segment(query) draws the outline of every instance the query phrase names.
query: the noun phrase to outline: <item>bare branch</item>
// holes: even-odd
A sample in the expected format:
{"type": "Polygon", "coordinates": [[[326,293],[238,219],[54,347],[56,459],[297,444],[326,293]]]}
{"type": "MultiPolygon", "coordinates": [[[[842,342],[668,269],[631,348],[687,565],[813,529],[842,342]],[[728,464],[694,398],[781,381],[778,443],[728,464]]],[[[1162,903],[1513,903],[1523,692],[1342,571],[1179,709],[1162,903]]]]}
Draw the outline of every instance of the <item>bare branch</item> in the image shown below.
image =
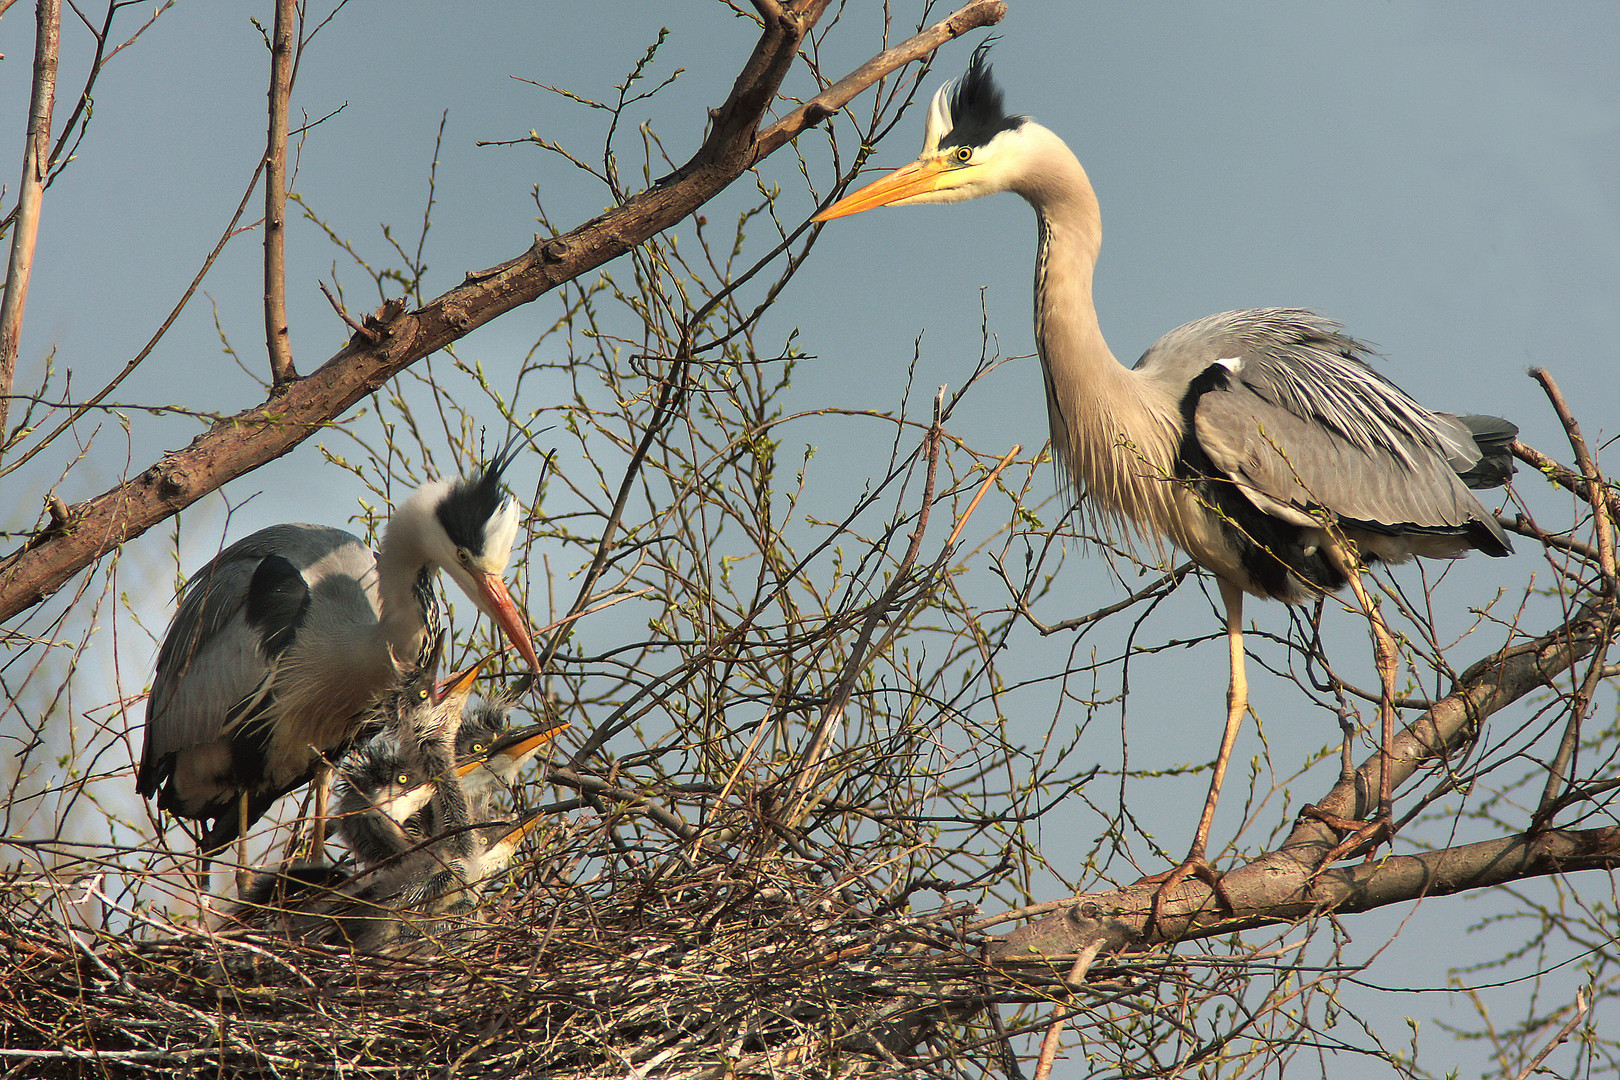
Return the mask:
{"type": "Polygon", "coordinates": [[[297,377],[291,354],[290,337],[286,311],[286,270],[285,253],[288,111],[293,78],[298,14],[296,0],[276,0],[276,14],[271,55],[268,138],[265,159],[266,170],[264,257],[264,301],[267,348],[273,386],[278,387],[297,377]]]}
{"type": "Polygon", "coordinates": [[[18,352],[42,204],[43,192],[49,168],[51,122],[55,95],[60,34],[60,0],[39,0],[37,11],[37,31],[32,92],[17,211],[3,297],[0,301],[0,445],[3,445],[18,352]]]}
{"type": "Polygon", "coordinates": [[[1583,988],[1577,992],[1573,1013],[1571,1017],[1540,1052],[1515,1076],[1513,1080],[1527,1080],[1537,1072],[1540,1065],[1552,1051],[1568,1039],[1586,1015],[1589,1005],[1587,991],[1583,988]]]}
{"type": "Polygon", "coordinates": [[[1264,925],[1291,922],[1322,913],[1354,913],[1428,897],[1446,896],[1532,877],[1620,867],[1620,827],[1585,830],[1549,830],[1536,834],[1522,834],[1413,855],[1387,856],[1376,862],[1331,868],[1316,874],[1286,854],[1269,856],[1225,874],[1223,882],[1237,909],[1218,917],[1202,909],[1208,905],[1211,891],[1201,883],[1183,887],[1161,926],[1147,933],[1155,886],[1139,884],[1108,892],[1087,894],[1058,912],[1033,922],[991,945],[990,956],[1006,961],[1033,956],[1067,956],[1086,949],[1101,935],[1108,949],[1142,948],[1164,941],[1209,938],[1264,925]],[[1198,903],[1189,903],[1185,896],[1196,888],[1204,894],[1198,903]]]}
{"type": "MultiPolygon", "coordinates": [[[[753,129],[772,101],[812,21],[807,15],[769,23],[726,102],[717,110],[708,139],[690,161],[673,176],[567,233],[536,241],[525,253],[497,266],[468,274],[464,282],[414,311],[402,312],[377,328],[378,342],[354,341],[310,375],[282,386],[271,401],[234,415],[124,483],[71,508],[76,525],[68,535],[37,536],[0,561],[0,620],[7,620],[55,592],[82,568],[227,482],[285,454],[405,368],[490,321],[623,254],[657,232],[670,228],[718,193],[760,159],[753,129]]],[[[972,29],[953,22],[955,16],[918,36],[930,41],[972,29]]],[[[968,6],[989,15],[996,13],[981,3],[968,6]]]]}
{"type": "Polygon", "coordinates": [[[1578,465],[1585,480],[1583,497],[1593,508],[1596,519],[1596,543],[1606,591],[1613,593],[1616,587],[1616,566],[1611,514],[1602,477],[1584,439],[1579,425],[1551,374],[1544,369],[1539,367],[1530,369],[1530,374],[1542,387],[1565,429],[1578,465]]]}
{"type": "Polygon", "coordinates": [[[928,55],[947,42],[978,27],[998,23],[1006,13],[1005,0],[974,0],[937,24],[876,56],[762,132],[754,150],[755,161],[763,158],[811,127],[837,112],[860,92],[904,65],[928,55]]]}
{"type": "MultiPolygon", "coordinates": [[[[1214,895],[1205,883],[1194,880],[1180,887],[1166,906],[1167,917],[1147,931],[1156,886],[1138,884],[1120,890],[1082,895],[1006,937],[991,950],[995,956],[1068,955],[1081,951],[1100,933],[1112,948],[1229,933],[1236,929],[1287,921],[1324,911],[1350,912],[1555,872],[1620,866],[1620,829],[1548,830],[1410,856],[1392,856],[1354,868],[1319,869],[1318,861],[1337,841],[1332,831],[1318,820],[1302,816],[1280,848],[1226,874],[1222,881],[1237,910],[1218,915],[1210,909],[1214,895]]],[[[1411,777],[1422,764],[1442,758],[1467,741],[1483,720],[1531,691],[1545,686],[1593,652],[1612,623],[1616,603],[1611,596],[1592,600],[1565,624],[1532,641],[1503,649],[1468,668],[1451,692],[1397,735],[1392,750],[1392,790],[1411,777]]],[[[1352,778],[1339,781],[1316,805],[1329,814],[1347,818],[1364,817],[1379,789],[1380,754],[1373,754],[1352,778]]]]}

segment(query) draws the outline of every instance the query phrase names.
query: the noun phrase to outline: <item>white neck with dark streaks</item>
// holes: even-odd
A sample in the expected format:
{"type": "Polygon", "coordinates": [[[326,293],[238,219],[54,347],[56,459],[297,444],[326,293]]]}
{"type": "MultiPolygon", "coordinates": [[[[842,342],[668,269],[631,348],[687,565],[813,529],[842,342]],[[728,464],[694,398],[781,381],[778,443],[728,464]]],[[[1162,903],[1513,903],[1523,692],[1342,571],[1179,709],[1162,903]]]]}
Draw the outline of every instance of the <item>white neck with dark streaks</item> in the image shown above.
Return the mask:
{"type": "Polygon", "coordinates": [[[397,664],[414,664],[420,656],[428,628],[424,617],[422,600],[417,591],[417,581],[425,569],[436,569],[436,565],[422,538],[428,534],[437,494],[426,487],[398,507],[386,530],[378,555],[379,634],[392,650],[397,664]]]}

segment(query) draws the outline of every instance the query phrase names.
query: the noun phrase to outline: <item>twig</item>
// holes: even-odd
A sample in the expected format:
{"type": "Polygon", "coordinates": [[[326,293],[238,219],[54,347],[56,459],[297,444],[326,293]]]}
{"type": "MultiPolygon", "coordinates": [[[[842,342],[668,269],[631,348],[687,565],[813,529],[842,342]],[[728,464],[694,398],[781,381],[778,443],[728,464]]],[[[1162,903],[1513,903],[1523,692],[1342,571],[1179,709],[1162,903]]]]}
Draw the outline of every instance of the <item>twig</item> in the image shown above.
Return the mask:
{"type": "Polygon", "coordinates": [[[1588,1008],[1587,989],[1583,987],[1576,992],[1575,1013],[1545,1047],[1515,1076],[1514,1080],[1528,1080],[1537,1070],[1543,1060],[1570,1036],[1586,1014],[1588,1008]]]}
{"type": "Polygon", "coordinates": [[[375,344],[380,338],[378,332],[359,323],[350,316],[328,288],[324,281],[318,281],[318,287],[343,322],[365,341],[375,344]]]}
{"type": "Polygon", "coordinates": [[[1021,450],[1021,444],[1015,444],[990,472],[957,522],[946,543],[942,557],[948,557],[949,550],[953,549],[962,531],[982,499],[999,476],[1021,450]]]}
{"type": "Polygon", "coordinates": [[[37,32],[32,93],[17,210],[3,299],[0,303],[0,446],[4,446],[4,435],[34,254],[44,189],[49,167],[51,121],[54,104],[60,35],[60,0],[39,0],[37,11],[37,32]]]}
{"type": "MultiPolygon", "coordinates": [[[[1509,443],[1509,450],[1516,457],[1542,474],[1552,483],[1585,497],[1586,480],[1582,475],[1571,470],[1539,450],[1517,439],[1509,443]]],[[[1620,492],[1609,490],[1605,495],[1611,520],[1620,516],[1620,492]]]]}
{"type": "MultiPolygon", "coordinates": [[[[1034,1080],[1048,1080],[1060,1045],[1062,1032],[1069,1010],[1060,1008],[1049,1026],[1041,1046],[1034,1075],[1034,1080]]],[[[1070,984],[1082,983],[1088,970],[1104,944],[1104,940],[1100,938],[1090,943],[1078,956],[1065,981],[1070,984]]]]}
{"type": "Polygon", "coordinates": [[[292,359],[286,309],[286,275],[285,248],[288,112],[294,69],[294,45],[298,15],[296,0],[276,0],[276,15],[272,46],[269,96],[269,127],[265,157],[266,171],[264,259],[264,296],[266,341],[273,386],[278,387],[298,377],[292,359]]]}
{"type": "Polygon", "coordinates": [[[1579,424],[1550,373],[1539,367],[1530,369],[1529,373],[1542,387],[1565,429],[1577,462],[1585,479],[1584,497],[1594,510],[1597,546],[1605,593],[1613,594],[1616,588],[1616,566],[1612,522],[1606,486],[1581,432],[1579,424]]]}

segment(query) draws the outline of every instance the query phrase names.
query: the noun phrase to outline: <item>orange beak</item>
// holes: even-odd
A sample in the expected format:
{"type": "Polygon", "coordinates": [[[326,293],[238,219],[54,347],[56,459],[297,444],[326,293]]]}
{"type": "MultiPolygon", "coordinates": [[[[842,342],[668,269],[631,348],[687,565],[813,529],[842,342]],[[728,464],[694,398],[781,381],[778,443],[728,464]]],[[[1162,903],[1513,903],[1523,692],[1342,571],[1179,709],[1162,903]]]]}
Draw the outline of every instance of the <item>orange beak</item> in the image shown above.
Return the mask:
{"type": "Polygon", "coordinates": [[[484,657],[465,670],[448,677],[436,687],[434,696],[435,702],[441,704],[453,698],[458,711],[470,695],[480,672],[494,657],[484,657]]]}
{"type": "Polygon", "coordinates": [[[520,761],[554,738],[571,725],[565,721],[560,721],[547,726],[537,725],[512,734],[494,745],[489,753],[490,758],[501,756],[520,761]]]}
{"type": "Polygon", "coordinates": [[[511,598],[505,582],[496,574],[482,574],[474,571],[473,575],[483,607],[492,615],[509,641],[514,645],[532,670],[538,672],[540,664],[525,619],[511,598]]]}
{"type": "Polygon", "coordinates": [[[508,858],[525,837],[539,825],[545,815],[539,811],[534,811],[514,828],[507,833],[498,841],[490,846],[492,852],[503,853],[508,858]]]}
{"type": "Polygon", "coordinates": [[[513,762],[521,762],[570,726],[568,722],[558,722],[550,725],[536,725],[508,734],[498,741],[487,751],[458,763],[456,767],[456,774],[464,779],[482,767],[488,767],[496,758],[506,758],[513,762]]]}
{"type": "Polygon", "coordinates": [[[858,213],[936,190],[940,186],[942,178],[954,169],[949,158],[937,157],[915,161],[896,170],[863,187],[814,216],[811,221],[822,222],[858,213]]]}

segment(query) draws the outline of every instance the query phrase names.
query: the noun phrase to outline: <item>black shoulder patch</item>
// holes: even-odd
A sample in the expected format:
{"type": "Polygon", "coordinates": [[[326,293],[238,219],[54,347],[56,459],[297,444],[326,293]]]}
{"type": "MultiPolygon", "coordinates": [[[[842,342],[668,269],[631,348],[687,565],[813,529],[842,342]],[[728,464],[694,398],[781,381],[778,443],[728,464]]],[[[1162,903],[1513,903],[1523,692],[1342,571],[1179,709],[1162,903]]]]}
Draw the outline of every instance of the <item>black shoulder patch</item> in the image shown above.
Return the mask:
{"type": "Polygon", "coordinates": [[[437,518],[455,545],[478,554],[482,553],[485,526],[506,499],[501,486],[504,471],[516,455],[517,442],[503,446],[477,474],[458,481],[437,508],[437,518]]]}
{"type": "Polygon", "coordinates": [[[1003,90],[994,81],[987,57],[994,38],[987,40],[975,49],[966,72],[956,84],[950,96],[952,127],[940,142],[942,147],[982,147],[1001,131],[1015,129],[1025,122],[1025,117],[1006,113],[1003,90]]]}
{"type": "Polygon", "coordinates": [[[287,559],[279,555],[268,555],[259,562],[250,581],[245,606],[245,617],[248,625],[260,634],[260,648],[268,659],[275,659],[292,643],[307,614],[310,602],[310,589],[302,573],[287,559]]]}

